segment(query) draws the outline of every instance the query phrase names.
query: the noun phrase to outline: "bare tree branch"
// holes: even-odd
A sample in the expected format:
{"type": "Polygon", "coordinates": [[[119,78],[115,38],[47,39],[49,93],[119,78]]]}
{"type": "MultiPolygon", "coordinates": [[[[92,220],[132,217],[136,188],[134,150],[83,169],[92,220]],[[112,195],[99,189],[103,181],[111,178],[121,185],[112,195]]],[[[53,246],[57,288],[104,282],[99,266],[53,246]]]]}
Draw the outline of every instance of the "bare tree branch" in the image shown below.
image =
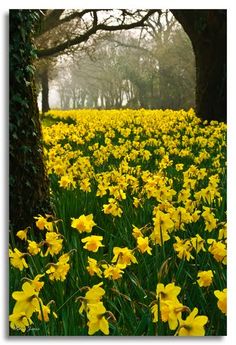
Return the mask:
{"type": "Polygon", "coordinates": [[[71,47],[87,41],[88,39],[98,31],[102,30],[105,31],[115,31],[126,30],[138,27],[144,25],[147,19],[156,12],[158,11],[156,10],[150,10],[139,20],[129,24],[111,25],[107,25],[103,23],[98,24],[97,15],[96,10],[93,10],[93,23],[91,28],[89,29],[83,34],[72,39],[68,39],[68,40],[56,46],[42,50],[38,50],[37,54],[39,58],[53,56],[51,55],[56,55],[71,47]]]}
{"type": "MultiPolygon", "coordinates": [[[[90,13],[91,13],[92,9],[86,9],[88,10],[74,11],[70,14],[60,19],[60,18],[65,11],[66,10],[52,10],[47,16],[46,13],[48,11],[43,10],[44,18],[42,15],[42,21],[40,30],[35,34],[35,37],[38,37],[55,28],[65,23],[67,23],[74,19],[81,19],[85,14],[90,13]]],[[[96,10],[96,12],[100,11],[104,11],[102,10],[96,10]]]]}
{"type": "Polygon", "coordinates": [[[150,50],[146,48],[139,45],[137,45],[129,43],[125,43],[115,39],[111,38],[112,39],[108,38],[106,39],[111,42],[117,43],[117,45],[122,47],[134,49],[142,51],[154,57],[156,57],[156,55],[150,50]]]}

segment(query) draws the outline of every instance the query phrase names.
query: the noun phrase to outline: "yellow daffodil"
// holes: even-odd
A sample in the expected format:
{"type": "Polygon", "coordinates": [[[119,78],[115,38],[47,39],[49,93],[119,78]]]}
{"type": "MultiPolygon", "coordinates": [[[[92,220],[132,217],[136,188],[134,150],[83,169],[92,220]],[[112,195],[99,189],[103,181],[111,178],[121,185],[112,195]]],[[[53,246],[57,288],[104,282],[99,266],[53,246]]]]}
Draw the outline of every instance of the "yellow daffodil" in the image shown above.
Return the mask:
{"type": "Polygon", "coordinates": [[[38,276],[37,274],[33,280],[29,280],[30,282],[30,283],[36,292],[39,292],[42,288],[44,286],[44,282],[40,281],[41,278],[45,276],[45,274],[38,274],[38,276]]]}
{"type": "Polygon", "coordinates": [[[87,300],[89,304],[93,304],[100,300],[105,293],[105,290],[101,287],[103,284],[103,282],[99,282],[101,283],[91,286],[93,287],[88,289],[90,290],[86,293],[85,297],[87,300]]]}
{"type": "Polygon", "coordinates": [[[198,308],[194,308],[192,312],[189,314],[185,320],[183,320],[180,316],[178,317],[179,321],[179,326],[177,335],[180,336],[203,336],[205,335],[205,331],[204,327],[208,321],[208,317],[206,316],[197,316],[198,312],[198,308]]]}
{"type": "Polygon", "coordinates": [[[213,277],[213,273],[212,270],[207,270],[209,271],[204,271],[198,272],[198,276],[197,274],[198,279],[197,281],[200,287],[207,287],[211,285],[213,277]]]}
{"type": "Polygon", "coordinates": [[[49,264],[49,269],[45,272],[49,275],[49,279],[53,281],[53,280],[57,280],[64,281],[70,268],[70,264],[68,264],[68,262],[70,257],[68,253],[66,253],[59,257],[59,258],[58,262],[54,264],[54,263],[49,264]]]}
{"type": "Polygon", "coordinates": [[[106,310],[102,302],[100,302],[92,306],[87,315],[88,319],[88,323],[87,324],[89,328],[88,334],[91,335],[92,335],[100,330],[106,335],[109,335],[109,325],[107,320],[104,315],[106,312],[106,310]]]}
{"type": "Polygon", "coordinates": [[[81,233],[85,232],[89,233],[93,230],[92,229],[96,224],[93,220],[93,214],[88,214],[90,215],[82,215],[78,218],[72,218],[72,220],[71,227],[76,229],[77,230],[81,233]]]}
{"type": "Polygon", "coordinates": [[[132,263],[138,263],[136,259],[131,250],[126,247],[122,248],[118,247],[114,247],[113,250],[114,258],[113,256],[112,262],[120,265],[120,267],[124,268],[132,263]]]}
{"type": "Polygon", "coordinates": [[[103,210],[104,214],[110,214],[115,217],[121,217],[121,216],[123,212],[121,208],[119,206],[116,200],[112,198],[109,198],[109,203],[103,205],[103,210]]]}
{"type": "Polygon", "coordinates": [[[103,273],[104,277],[112,280],[116,280],[121,278],[124,271],[122,270],[123,266],[123,265],[116,264],[118,265],[113,265],[103,264],[102,267],[104,268],[104,272],[103,273]]]}
{"type": "Polygon", "coordinates": [[[15,247],[13,252],[10,248],[9,251],[10,262],[13,267],[18,268],[21,272],[24,268],[28,268],[28,264],[26,262],[25,258],[24,258],[26,254],[21,252],[16,248],[15,247]]]}
{"type": "Polygon", "coordinates": [[[62,176],[59,182],[59,186],[65,189],[68,189],[72,187],[75,188],[76,183],[75,182],[71,176],[65,175],[63,176],[62,176]]]}
{"type": "Polygon", "coordinates": [[[133,204],[135,208],[138,208],[141,204],[141,199],[134,197],[133,200],[133,204]]]}
{"type": "Polygon", "coordinates": [[[164,234],[165,233],[169,231],[172,231],[174,227],[174,224],[169,214],[166,214],[161,211],[157,211],[155,215],[155,218],[153,218],[154,224],[154,231],[157,231],[161,233],[161,230],[164,234]]]}
{"type": "Polygon", "coordinates": [[[218,299],[217,305],[219,309],[220,309],[222,313],[226,315],[227,313],[227,289],[226,288],[222,290],[224,291],[216,290],[214,292],[214,294],[218,299]]]}
{"type": "Polygon", "coordinates": [[[29,282],[25,282],[22,286],[22,291],[16,291],[12,293],[12,296],[16,301],[13,311],[13,313],[20,312],[24,312],[29,319],[38,308],[39,304],[38,297],[38,293],[29,282]]]}
{"type": "Polygon", "coordinates": [[[141,229],[133,225],[133,229],[132,234],[135,239],[137,239],[139,237],[143,237],[143,235],[141,229]]]}
{"type": "Polygon", "coordinates": [[[165,286],[161,283],[158,283],[157,285],[156,292],[157,300],[159,297],[161,301],[164,302],[168,300],[169,301],[177,301],[177,297],[179,294],[181,290],[182,289],[174,284],[176,283],[170,283],[165,286]]]}
{"type": "Polygon", "coordinates": [[[189,198],[191,194],[189,189],[182,189],[178,194],[178,200],[179,204],[181,202],[186,202],[189,198]]]}
{"type": "Polygon", "coordinates": [[[40,230],[44,230],[45,227],[47,223],[47,219],[40,215],[36,217],[33,218],[37,220],[36,223],[37,228],[40,230]]]}
{"type": "Polygon", "coordinates": [[[211,245],[209,246],[208,251],[212,254],[214,258],[217,262],[221,262],[226,265],[227,261],[227,253],[226,244],[221,242],[222,241],[217,241],[213,239],[209,239],[208,238],[207,243],[211,245]]]}
{"type": "Polygon", "coordinates": [[[217,224],[217,220],[214,215],[210,209],[211,208],[205,207],[204,206],[205,210],[202,214],[203,219],[204,217],[205,223],[205,229],[209,231],[210,232],[216,228],[217,224]]]}
{"type": "Polygon", "coordinates": [[[19,230],[16,234],[16,236],[22,240],[25,240],[26,242],[27,238],[27,233],[29,229],[29,227],[26,228],[22,230],[19,230]]]}
{"type": "Polygon", "coordinates": [[[33,324],[32,320],[28,317],[27,316],[25,312],[15,312],[9,316],[10,326],[11,329],[15,330],[19,330],[24,333],[28,327],[33,324]]]}
{"type": "Polygon", "coordinates": [[[84,178],[81,182],[80,180],[80,189],[83,191],[89,193],[87,192],[91,192],[91,184],[88,178],[84,178]]]}
{"type": "Polygon", "coordinates": [[[143,253],[147,252],[150,255],[152,255],[151,250],[152,250],[150,246],[149,248],[149,241],[148,237],[142,238],[144,237],[138,237],[137,240],[137,248],[141,251],[139,252],[143,253]]]}
{"type": "Polygon", "coordinates": [[[161,302],[160,304],[161,308],[161,318],[163,322],[168,322],[168,327],[169,325],[170,330],[175,330],[178,326],[178,317],[182,315],[182,311],[186,309],[185,308],[182,303],[181,303],[177,300],[166,300],[165,302],[161,302]]]}
{"type": "Polygon", "coordinates": [[[86,244],[82,247],[84,248],[88,250],[88,251],[97,252],[100,247],[104,247],[104,246],[101,241],[103,240],[103,236],[100,236],[92,235],[82,239],[81,242],[86,244]]]}
{"type": "Polygon", "coordinates": [[[175,236],[176,243],[173,244],[173,247],[176,252],[177,252],[177,256],[181,259],[185,259],[188,261],[194,258],[191,254],[191,250],[193,249],[193,245],[191,244],[190,240],[182,240],[177,236],[175,236]]]}
{"type": "Polygon", "coordinates": [[[28,240],[27,243],[28,241],[28,245],[27,249],[29,253],[33,256],[36,255],[41,252],[40,244],[39,244],[34,241],[28,240]]]}
{"type": "Polygon", "coordinates": [[[102,272],[98,265],[98,264],[97,260],[96,260],[92,258],[88,257],[88,266],[86,268],[90,275],[93,276],[96,274],[97,276],[101,278],[102,276],[102,272]]]}
{"type": "Polygon", "coordinates": [[[225,222],[222,227],[219,231],[218,241],[219,240],[227,239],[227,225],[225,222]]]}
{"type": "Polygon", "coordinates": [[[154,303],[151,308],[151,312],[153,315],[152,321],[155,323],[158,322],[158,304],[156,303],[154,303]]]}
{"type": "Polygon", "coordinates": [[[183,170],[184,164],[180,163],[178,164],[176,164],[175,167],[177,171],[179,171],[183,170]]]}
{"type": "Polygon", "coordinates": [[[205,240],[198,234],[197,233],[195,237],[191,237],[190,242],[193,247],[196,251],[196,253],[199,253],[202,249],[202,251],[206,251],[205,247],[204,246],[205,240]]]}
{"type": "Polygon", "coordinates": [[[170,239],[170,237],[167,231],[158,228],[154,228],[153,232],[151,233],[150,238],[154,243],[159,245],[162,246],[163,246],[164,243],[170,239]]]}
{"type": "Polygon", "coordinates": [[[85,296],[82,300],[82,303],[80,308],[79,311],[82,314],[84,310],[87,313],[92,305],[94,305],[100,302],[101,298],[104,296],[105,292],[105,290],[101,287],[103,284],[103,282],[99,282],[101,283],[94,285],[86,292],[85,296]]]}
{"type": "Polygon", "coordinates": [[[181,312],[186,309],[179,301],[177,297],[182,289],[174,284],[176,283],[170,283],[165,286],[164,284],[158,282],[156,290],[156,297],[157,299],[150,309],[153,314],[153,322],[158,322],[158,305],[160,306],[160,310],[161,320],[164,322],[168,322],[169,328],[174,331],[178,325],[178,317],[181,316],[181,312]]]}
{"type": "MultiPolygon", "coordinates": [[[[38,320],[46,322],[49,322],[49,314],[51,314],[50,304],[49,302],[47,305],[45,305],[41,303],[41,304],[40,308],[35,311],[38,313],[38,320]]],[[[56,313],[54,311],[52,314],[53,315],[55,319],[56,318],[58,317],[56,313]]]]}
{"type": "Polygon", "coordinates": [[[53,256],[61,251],[62,247],[63,239],[60,238],[60,234],[59,234],[55,232],[50,232],[46,233],[46,240],[44,241],[48,248],[45,254],[46,257],[49,254],[53,256]]]}
{"type": "Polygon", "coordinates": [[[53,231],[53,222],[48,222],[48,217],[49,219],[50,215],[47,215],[46,218],[40,215],[36,217],[33,218],[37,220],[35,224],[36,224],[36,225],[39,230],[43,230],[45,229],[49,231],[53,231]]]}
{"type": "Polygon", "coordinates": [[[181,207],[178,207],[173,213],[172,211],[171,218],[174,222],[175,229],[180,229],[184,230],[184,224],[186,224],[191,223],[192,219],[191,215],[187,212],[185,208],[181,207]]]}

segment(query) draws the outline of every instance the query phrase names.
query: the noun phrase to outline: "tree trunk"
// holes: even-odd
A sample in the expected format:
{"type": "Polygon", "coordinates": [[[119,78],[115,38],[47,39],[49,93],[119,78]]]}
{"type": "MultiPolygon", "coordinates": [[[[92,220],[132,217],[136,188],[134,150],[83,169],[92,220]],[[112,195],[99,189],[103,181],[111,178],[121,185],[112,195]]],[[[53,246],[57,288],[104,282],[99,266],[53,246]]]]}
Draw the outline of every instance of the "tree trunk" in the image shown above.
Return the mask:
{"type": "Polygon", "coordinates": [[[49,68],[45,67],[41,75],[42,93],[42,112],[43,114],[50,110],[49,103],[49,82],[48,69],[49,68]]]}
{"type": "Polygon", "coordinates": [[[9,179],[10,189],[10,226],[12,237],[15,231],[26,227],[31,224],[35,215],[49,210],[49,186],[47,177],[44,166],[42,145],[41,138],[41,129],[33,76],[34,70],[32,63],[32,59],[34,52],[31,42],[31,34],[34,22],[37,20],[37,12],[32,10],[10,10],[10,103],[9,110],[10,115],[9,134],[10,143],[9,147],[10,159],[9,179]]]}
{"type": "Polygon", "coordinates": [[[72,97],[73,105],[73,109],[77,108],[76,107],[76,92],[74,88],[72,91],[72,97]]]}
{"type": "Polygon", "coordinates": [[[101,104],[101,108],[104,109],[104,99],[103,95],[100,95],[101,104]]]}
{"type": "Polygon", "coordinates": [[[174,15],[183,27],[191,41],[195,55],[196,69],[196,114],[205,120],[216,120],[226,122],[227,114],[227,102],[226,79],[226,10],[171,10],[174,15]]]}
{"type": "Polygon", "coordinates": [[[226,76],[226,53],[225,40],[222,32],[220,32],[217,39],[208,44],[208,42],[204,39],[201,44],[195,44],[196,68],[196,112],[203,118],[207,120],[217,120],[226,122],[227,113],[226,76]]]}

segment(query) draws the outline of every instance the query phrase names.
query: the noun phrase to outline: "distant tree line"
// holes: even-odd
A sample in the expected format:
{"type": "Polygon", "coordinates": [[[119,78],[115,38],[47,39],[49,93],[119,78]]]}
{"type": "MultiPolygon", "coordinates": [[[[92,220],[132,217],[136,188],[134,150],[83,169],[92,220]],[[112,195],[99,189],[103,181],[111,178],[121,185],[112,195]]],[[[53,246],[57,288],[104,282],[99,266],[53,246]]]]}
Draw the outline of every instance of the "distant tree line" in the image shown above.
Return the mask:
{"type": "Polygon", "coordinates": [[[42,95],[42,109],[46,111],[49,109],[48,91],[51,84],[48,80],[53,81],[53,85],[57,84],[57,89],[60,99],[58,106],[63,109],[74,108],[102,108],[106,109],[126,107],[133,108],[147,108],[152,109],[157,108],[188,109],[195,106],[195,61],[192,47],[189,38],[170,12],[165,11],[160,18],[159,12],[150,18],[145,27],[138,30],[110,33],[97,38],[85,49],[74,50],[63,59],[53,60],[48,58],[41,60],[38,66],[38,78],[42,95]]]}
{"type": "Polygon", "coordinates": [[[190,40],[173,16],[169,14],[166,18],[162,18],[162,24],[158,23],[158,16],[147,22],[147,27],[132,34],[130,32],[114,33],[96,41],[87,50],[74,52],[72,56],[67,58],[64,63],[59,63],[54,68],[57,74],[53,81],[57,83],[57,89],[60,96],[60,107],[64,109],[71,108],[103,108],[107,109],[124,107],[135,108],[147,108],[152,109],[157,108],[188,109],[195,106],[195,65],[194,56],[190,40]]]}

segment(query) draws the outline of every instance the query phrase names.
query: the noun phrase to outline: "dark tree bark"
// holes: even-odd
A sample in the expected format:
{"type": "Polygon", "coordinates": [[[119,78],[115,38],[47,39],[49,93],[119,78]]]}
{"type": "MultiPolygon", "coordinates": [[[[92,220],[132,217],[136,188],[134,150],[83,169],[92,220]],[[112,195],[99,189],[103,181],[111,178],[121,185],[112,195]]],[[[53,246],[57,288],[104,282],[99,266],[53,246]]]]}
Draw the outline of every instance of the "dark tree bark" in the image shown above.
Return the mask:
{"type": "Polygon", "coordinates": [[[227,116],[227,102],[226,79],[226,10],[171,10],[176,19],[178,20],[188,35],[191,41],[195,55],[196,67],[196,112],[198,116],[205,120],[216,120],[226,122],[227,116]]]}
{"type": "Polygon", "coordinates": [[[47,112],[50,109],[49,104],[49,80],[48,69],[46,66],[42,72],[41,76],[42,94],[42,112],[43,114],[47,112]]]}
{"type": "Polygon", "coordinates": [[[49,207],[49,186],[47,176],[44,167],[43,154],[41,138],[41,128],[39,120],[39,113],[37,105],[36,94],[34,86],[34,68],[32,64],[32,60],[35,55],[31,42],[31,33],[34,23],[37,19],[37,12],[29,10],[10,10],[10,102],[9,111],[10,115],[9,134],[10,143],[9,147],[10,159],[10,227],[12,236],[18,230],[31,224],[35,215],[40,212],[48,211],[49,207]]]}

